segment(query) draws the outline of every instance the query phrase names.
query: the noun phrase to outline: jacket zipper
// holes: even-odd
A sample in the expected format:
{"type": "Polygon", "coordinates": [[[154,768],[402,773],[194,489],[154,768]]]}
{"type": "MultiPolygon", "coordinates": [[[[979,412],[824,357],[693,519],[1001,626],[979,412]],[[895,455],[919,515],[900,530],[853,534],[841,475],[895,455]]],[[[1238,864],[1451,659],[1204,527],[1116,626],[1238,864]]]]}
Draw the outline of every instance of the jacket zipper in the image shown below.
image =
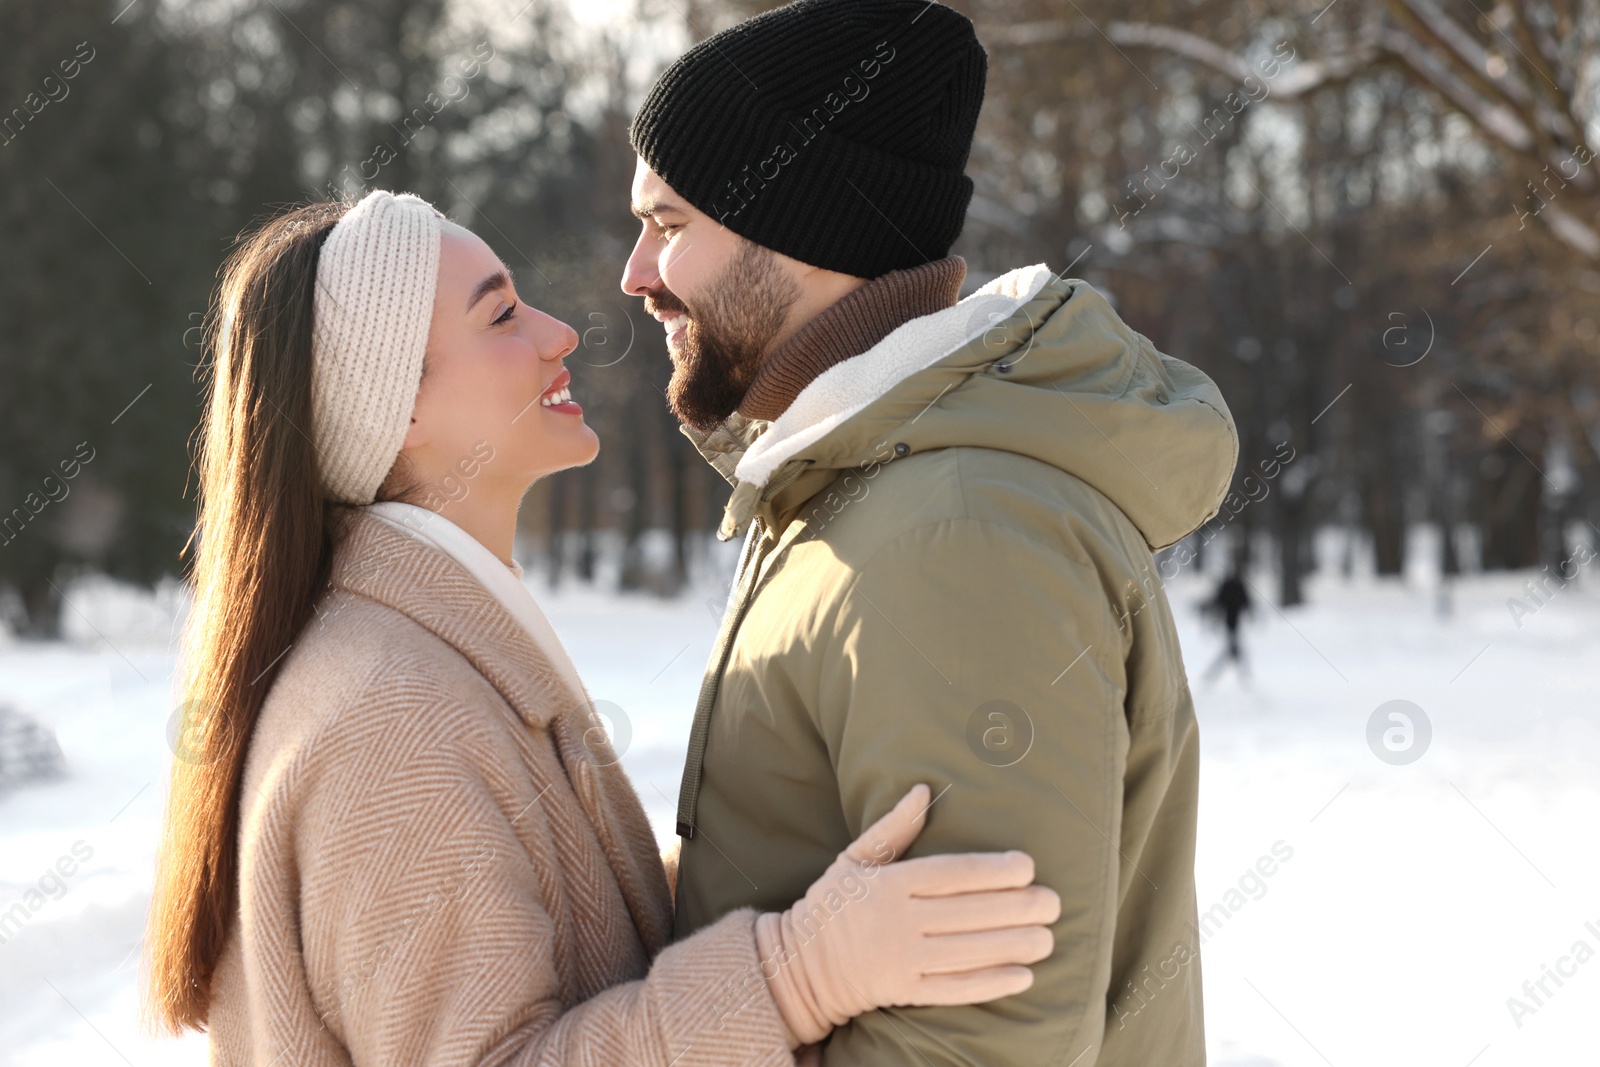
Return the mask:
{"type": "Polygon", "coordinates": [[[678,807],[676,833],[686,840],[695,836],[695,819],[703,769],[703,758],[709,735],[711,713],[726,665],[730,657],[735,635],[753,599],[755,575],[759,573],[759,546],[764,539],[765,529],[760,518],[755,517],[736,580],[735,602],[726,617],[713,652],[714,667],[703,679],[690,736],[678,807]]]}

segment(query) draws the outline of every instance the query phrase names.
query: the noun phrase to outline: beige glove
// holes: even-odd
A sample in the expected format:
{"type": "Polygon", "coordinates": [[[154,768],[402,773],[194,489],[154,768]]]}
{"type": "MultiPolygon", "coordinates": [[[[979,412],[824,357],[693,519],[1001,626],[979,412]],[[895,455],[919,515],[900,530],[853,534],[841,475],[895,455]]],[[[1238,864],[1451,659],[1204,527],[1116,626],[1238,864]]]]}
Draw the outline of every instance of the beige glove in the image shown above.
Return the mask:
{"type": "Polygon", "coordinates": [[[760,914],[754,928],[764,977],[796,1047],[818,1041],[854,1016],[881,1006],[978,1004],[1022,992],[1034,982],[1028,965],[1046,958],[1054,947],[1049,925],[1060,917],[1060,897],[1048,887],[1032,886],[1034,862],[1026,852],[948,854],[890,863],[907,849],[925,825],[930,789],[919,783],[887,814],[851,844],[788,912],[760,914]]]}

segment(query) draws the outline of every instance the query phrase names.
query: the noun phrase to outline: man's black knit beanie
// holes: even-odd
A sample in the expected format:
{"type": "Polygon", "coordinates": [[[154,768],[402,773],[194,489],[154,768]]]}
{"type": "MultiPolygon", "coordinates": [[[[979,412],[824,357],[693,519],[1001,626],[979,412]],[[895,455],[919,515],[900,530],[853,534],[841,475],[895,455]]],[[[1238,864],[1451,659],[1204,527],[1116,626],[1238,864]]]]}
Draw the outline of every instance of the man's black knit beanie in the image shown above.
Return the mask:
{"type": "Polygon", "coordinates": [[[811,265],[867,278],[945,257],[961,230],[974,183],[963,174],[984,92],[987,59],[968,18],[931,0],[799,0],[719,32],[689,50],[658,78],[630,127],[631,145],[655,173],[694,206],[751,241],[811,265]]]}

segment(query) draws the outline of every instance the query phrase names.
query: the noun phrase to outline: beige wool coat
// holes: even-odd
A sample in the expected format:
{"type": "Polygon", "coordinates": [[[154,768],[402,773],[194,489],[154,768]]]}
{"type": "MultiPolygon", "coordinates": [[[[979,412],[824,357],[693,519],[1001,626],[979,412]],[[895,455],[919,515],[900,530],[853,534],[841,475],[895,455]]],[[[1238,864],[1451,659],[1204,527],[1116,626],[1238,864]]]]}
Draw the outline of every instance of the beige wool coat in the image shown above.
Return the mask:
{"type": "Polygon", "coordinates": [[[338,548],[319,611],[283,660],[251,739],[240,800],[239,907],[213,983],[209,1023],[213,1063],[228,1065],[601,1065],[793,1064],[782,1022],[759,974],[751,909],[739,909],[697,936],[672,946],[670,891],[651,828],[604,732],[585,719],[585,694],[571,692],[506,608],[447,553],[358,510],[338,548]]]}

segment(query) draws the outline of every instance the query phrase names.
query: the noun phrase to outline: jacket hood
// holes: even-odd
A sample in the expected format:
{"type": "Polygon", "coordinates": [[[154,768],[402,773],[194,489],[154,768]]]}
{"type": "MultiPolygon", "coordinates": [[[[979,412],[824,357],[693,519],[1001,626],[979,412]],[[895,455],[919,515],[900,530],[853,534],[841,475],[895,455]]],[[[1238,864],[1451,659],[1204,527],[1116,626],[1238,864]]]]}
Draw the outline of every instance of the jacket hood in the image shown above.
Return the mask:
{"type": "MultiPolygon", "coordinates": [[[[759,505],[808,471],[842,471],[940,447],[971,446],[1014,452],[1054,466],[1096,488],[1128,515],[1153,551],[1174,544],[1218,514],[1237,462],[1238,439],[1231,415],[1215,383],[1195,367],[1162,353],[1120,319],[1103,296],[1083,280],[1057,278],[1042,264],[1009,272],[948,309],[906,322],[872,348],[820,374],[738,457],[724,534],[741,530],[759,505]]],[[[712,461],[724,469],[737,452],[725,433],[712,461]]]]}

